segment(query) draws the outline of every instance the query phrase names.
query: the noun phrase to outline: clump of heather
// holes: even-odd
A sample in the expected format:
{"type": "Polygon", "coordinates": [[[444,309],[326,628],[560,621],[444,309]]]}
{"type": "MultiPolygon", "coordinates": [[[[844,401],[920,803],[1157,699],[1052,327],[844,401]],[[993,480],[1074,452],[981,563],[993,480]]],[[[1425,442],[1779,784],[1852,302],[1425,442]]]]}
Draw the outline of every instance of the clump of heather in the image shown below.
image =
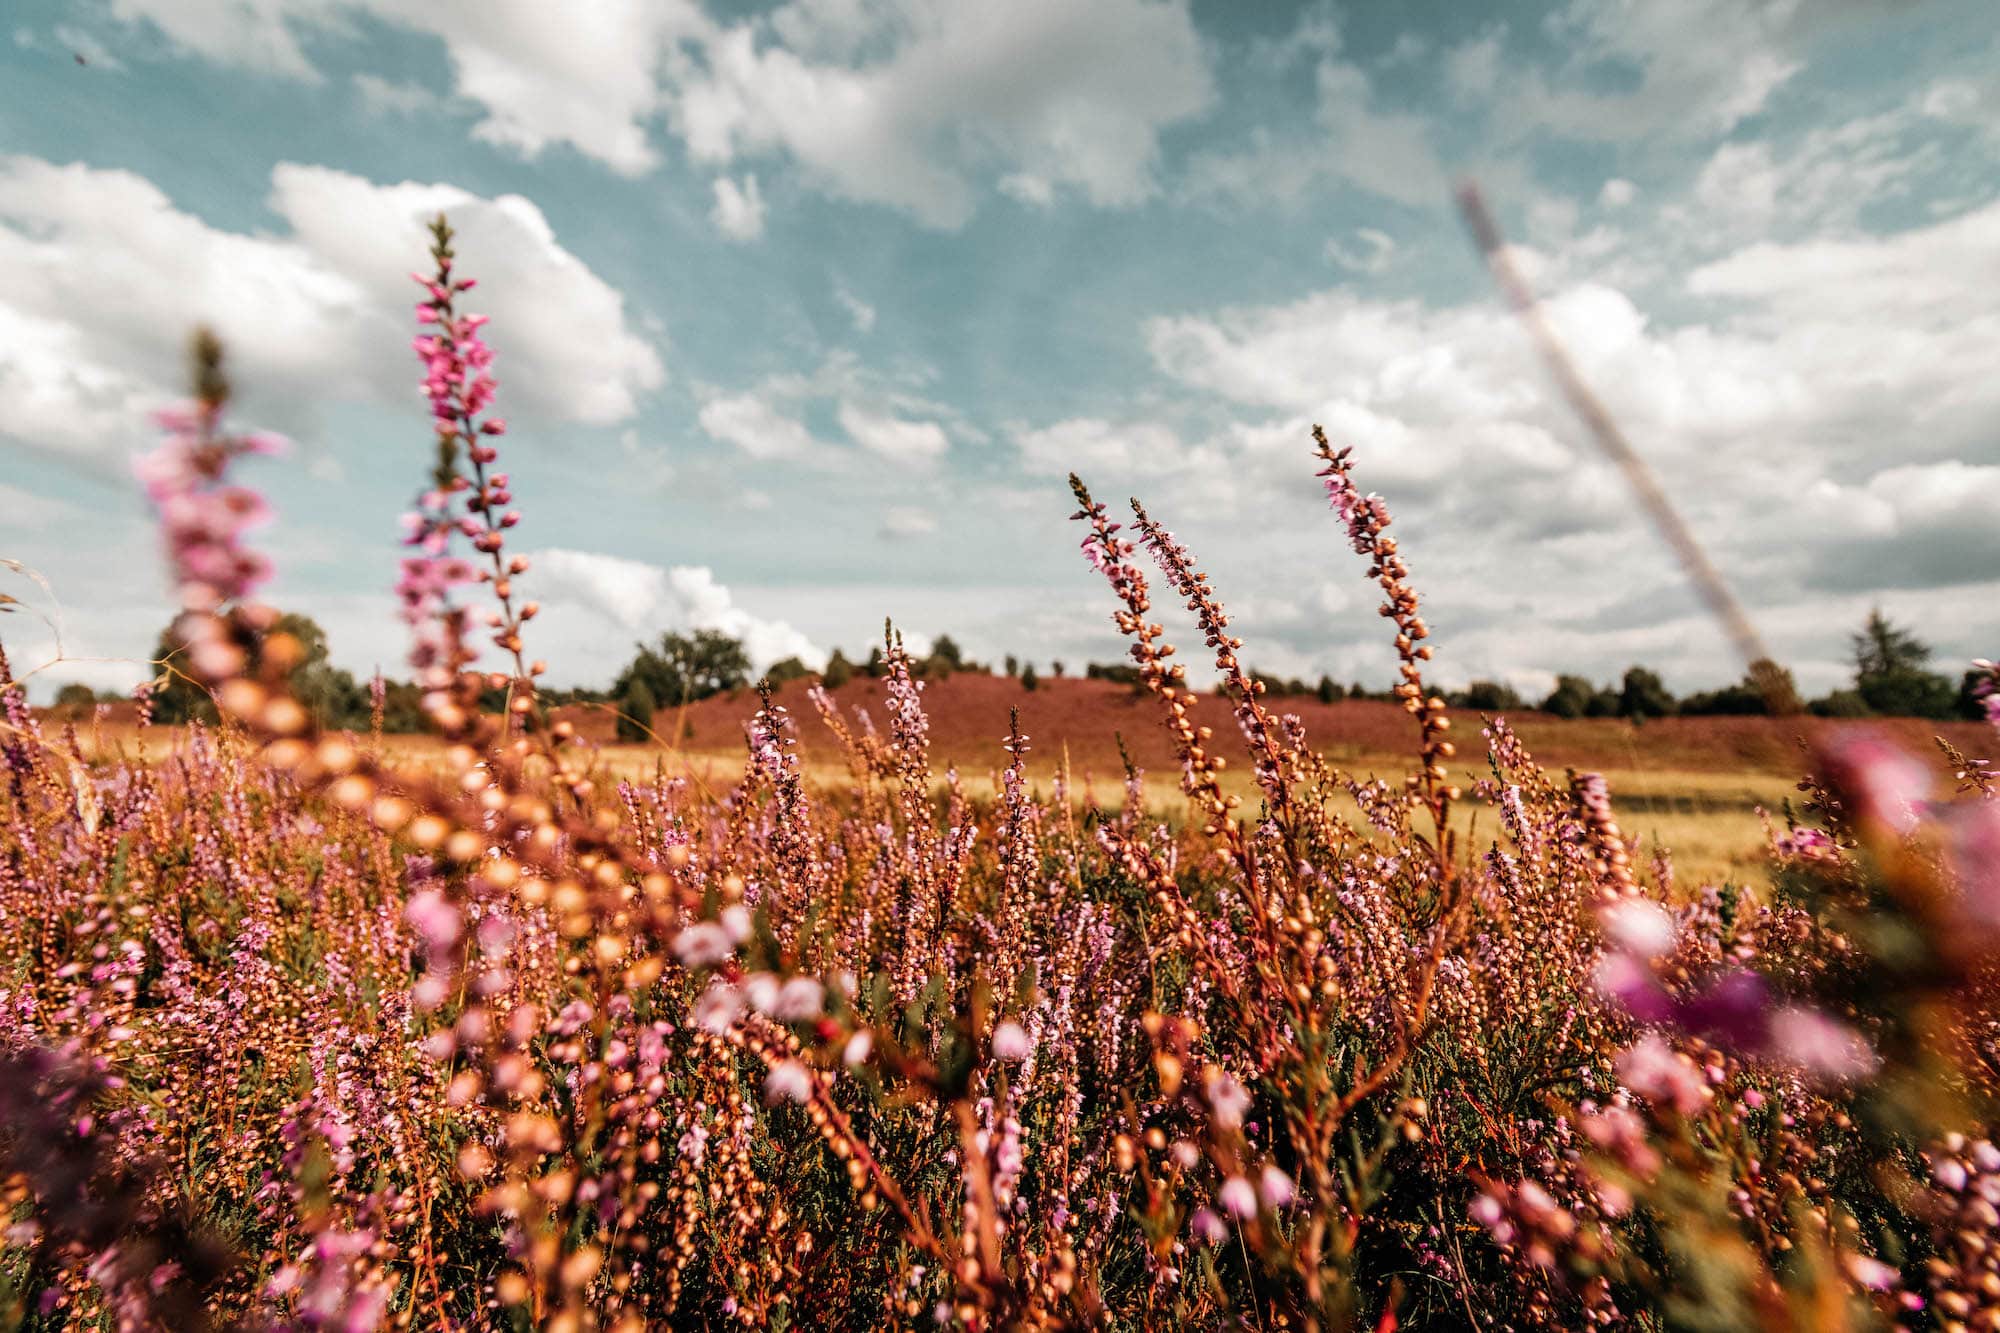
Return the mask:
{"type": "Polygon", "coordinates": [[[2000,811],[1986,766],[1946,748],[1957,790],[1914,758],[1865,740],[1822,752],[1773,839],[1768,884],[1683,884],[1625,834],[1601,776],[1546,773],[1502,718],[1458,740],[1426,677],[1434,646],[1385,499],[1361,492],[1351,455],[1313,433],[1326,493],[1391,628],[1412,735],[1407,774],[1343,773],[1249,674],[1219,591],[1161,519],[1135,502],[1129,528],[1073,478],[1084,552],[1176,750],[1184,805],[1148,812],[1134,772],[1122,807],[1033,782],[1019,722],[994,739],[997,796],[978,801],[932,759],[922,680],[893,630],[884,637],[887,717],[848,713],[823,689],[808,696],[843,750],[845,783],[809,782],[793,716],[770,690],[747,715],[742,779],[719,792],[670,772],[620,782],[539,705],[510,484],[499,463],[494,364],[441,218],[416,315],[431,436],[397,587],[438,750],[423,762],[318,726],[288,685],[301,651],[257,597],[266,568],[249,539],[266,506],[230,469],[274,440],[230,432],[220,347],[198,343],[195,397],[141,467],[174,570],[179,669],[214,695],[222,721],[155,749],[87,755],[72,732],[48,735],[0,662],[0,1310],[11,1326],[157,1328],[1165,1328],[1992,1327],[2000,1315],[2000,1153],[1992,1148],[2000,1070],[2000,811]],[[1159,585],[1192,614],[1251,763],[1239,784],[1153,611],[1159,585]],[[1476,839],[1451,815],[1477,803],[1476,839]]]}

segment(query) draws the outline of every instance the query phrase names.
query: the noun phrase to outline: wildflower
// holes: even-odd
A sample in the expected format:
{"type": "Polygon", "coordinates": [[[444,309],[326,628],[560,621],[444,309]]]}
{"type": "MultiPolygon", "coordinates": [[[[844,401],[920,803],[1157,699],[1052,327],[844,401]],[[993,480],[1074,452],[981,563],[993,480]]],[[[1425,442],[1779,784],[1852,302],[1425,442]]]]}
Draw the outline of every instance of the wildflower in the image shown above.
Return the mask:
{"type": "Polygon", "coordinates": [[[1258,1209],[1258,1193],[1247,1179],[1240,1176],[1231,1176],[1223,1182],[1216,1198],[1226,1213],[1238,1219],[1248,1219],[1256,1216],[1258,1209]]]}
{"type": "Polygon", "coordinates": [[[735,953],[736,939],[720,922],[699,922],[684,928],[675,936],[672,947],[676,957],[683,965],[690,968],[711,967],[722,962],[735,953]]]}
{"type": "Polygon", "coordinates": [[[1296,1196],[1296,1188],[1292,1180],[1275,1166],[1266,1165],[1260,1174],[1258,1182],[1258,1194],[1266,1208],[1275,1211],[1285,1208],[1293,1202],[1296,1196]]]}
{"type": "Polygon", "coordinates": [[[1196,1209],[1191,1218],[1190,1227],[1192,1234],[1203,1243],[1213,1246],[1222,1244],[1228,1237],[1228,1226],[1213,1209],[1204,1206],[1196,1209]]]}
{"type": "Polygon", "coordinates": [[[1003,1061],[1014,1062],[1025,1060],[1032,1050],[1031,1042],[1024,1028],[1012,1020],[1005,1020],[996,1027],[992,1039],[993,1056],[1003,1061]]]}
{"type": "Polygon", "coordinates": [[[806,1067],[796,1060],[784,1060],[772,1067],[764,1082],[765,1100],[769,1102],[787,1100],[797,1103],[804,1103],[811,1097],[812,1079],[806,1067]]]}
{"type": "Polygon", "coordinates": [[[865,1030],[854,1032],[844,1045],[842,1052],[843,1063],[851,1068],[859,1066],[866,1062],[872,1050],[872,1034],[865,1030]]]}
{"type": "Polygon", "coordinates": [[[1204,1091],[1217,1125],[1227,1130],[1241,1129],[1245,1117],[1252,1104],[1251,1096],[1233,1076],[1212,1067],[1204,1075],[1204,1091]]]}
{"type": "Polygon", "coordinates": [[[1599,912],[1599,919],[1607,938],[1621,950],[1641,958],[1652,959],[1670,952],[1674,945],[1676,930],[1671,915],[1659,904],[1643,899],[1627,898],[1608,905],[1599,912]]]}
{"type": "Polygon", "coordinates": [[[1691,1116],[1702,1110],[1712,1095],[1694,1062],[1685,1055],[1675,1051],[1657,1034],[1649,1034],[1617,1057],[1618,1075],[1626,1086],[1658,1106],[1671,1108],[1682,1116],[1691,1116]]]}

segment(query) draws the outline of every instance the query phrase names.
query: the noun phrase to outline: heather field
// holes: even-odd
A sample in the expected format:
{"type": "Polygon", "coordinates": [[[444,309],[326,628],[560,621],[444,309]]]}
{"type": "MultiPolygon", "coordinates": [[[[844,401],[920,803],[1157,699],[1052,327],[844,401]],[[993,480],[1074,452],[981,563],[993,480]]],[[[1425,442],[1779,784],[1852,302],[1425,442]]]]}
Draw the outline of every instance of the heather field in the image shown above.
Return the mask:
{"type": "MultiPolygon", "coordinates": [[[[195,173],[228,176],[234,144],[330,131],[293,107],[365,103],[387,171],[447,125],[480,192],[291,163],[183,214],[139,170],[0,155],[0,434],[147,440],[130,458],[24,451],[0,481],[0,537],[52,555],[113,608],[66,607],[67,582],[0,548],[0,1330],[644,1333],[648,1330],[1818,1330],[2000,1330],[2000,724],[2000,665],[1970,656],[1992,621],[1991,362],[1906,335],[1913,307],[1992,342],[1976,208],[1958,171],[1903,231],[1943,242],[1912,289],[1841,201],[1855,163],[1888,201],[1948,153],[1884,148],[1938,133],[1967,161],[1997,143],[1989,86],[1947,81],[1871,101],[1781,189],[1754,179],[1772,160],[1731,140],[1661,225],[1731,245],[1667,299],[1769,300],[1770,318],[1662,333],[1606,286],[1545,306],[1534,285],[1627,245],[1610,231],[1652,200],[1587,152],[1589,216],[1548,196],[1521,211],[1541,247],[1509,244],[1474,186],[1455,196],[1489,310],[1354,294],[1397,263],[1450,140],[1479,145],[1507,186],[1532,195],[1547,143],[1502,124],[1451,137],[1375,95],[1421,65],[1459,112],[1509,86],[1544,135],[1641,165],[1695,136],[1752,133],[1820,17],[1784,0],[1679,10],[1583,6],[1438,42],[1354,23],[1358,5],[1216,36],[1175,0],[983,7],[792,2],[741,21],[723,7],[114,2],[24,21],[0,61],[147,81],[195,56],[243,75],[162,100],[163,124],[196,106],[195,173]],[[1225,233],[1252,293],[1291,281],[1277,228],[1218,217],[1300,146],[1252,116],[1204,147],[1159,136],[1218,101],[1212,59],[1242,96],[1314,95],[1290,213],[1333,178],[1398,208],[1310,238],[1309,256],[1351,284],[1294,304],[1147,318],[1153,363],[1260,418],[1139,394],[1176,423],[1022,415],[1092,402],[1061,374],[1120,370],[1109,336],[937,259],[970,236],[1090,303],[1114,300],[1125,233],[1055,234],[1074,207],[1172,219],[1143,263],[1200,286],[1183,250],[1225,233]],[[811,233],[813,301],[855,342],[879,317],[828,261],[895,208],[918,230],[873,289],[890,297],[968,305],[960,381],[993,380],[985,415],[930,398],[948,376],[919,357],[837,350],[787,371],[813,321],[758,310],[765,229],[811,233]],[[893,619],[855,662],[751,604],[837,619],[885,550],[1005,668],[893,619]],[[564,232],[684,280],[674,337],[571,253],[507,173],[530,161],[565,201],[564,232]],[[610,167],[607,201],[659,172],[703,170],[702,210],[658,190],[621,227],[569,173],[610,167]],[[1812,209],[1844,224],[1800,262],[1830,321],[1770,296],[1812,209]],[[354,47],[448,62],[437,89],[319,65],[354,47]],[[726,307],[762,380],[738,393],[716,375],[700,320],[726,307]],[[1023,536],[1042,537],[1092,599],[1088,634],[1065,626],[1064,588],[1023,536]],[[731,580],[614,552],[727,547],[731,580]],[[721,232],[728,257],[647,250],[690,219],[721,232]],[[958,486],[957,516],[890,501],[958,486]],[[169,291],[179,366],[151,336],[169,291]],[[1759,358],[1791,334],[1823,363],[1759,358]],[[1648,412],[1661,466],[1620,423],[1648,412]],[[1008,399],[1006,359],[1041,364],[1008,399]]],[[[0,139],[28,129],[0,76],[0,139]]]]}
{"type": "Polygon", "coordinates": [[[1402,667],[1392,703],[1270,701],[1196,558],[1136,502],[1123,522],[1072,476],[1079,546],[1130,649],[1134,681],[1027,682],[966,671],[928,682],[891,628],[870,678],[732,693],[627,721],[652,743],[601,744],[604,707],[549,708],[538,696],[532,561],[516,554],[490,360],[440,217],[414,341],[434,415],[435,465],[406,527],[399,593],[429,736],[384,735],[381,683],[368,730],[328,730],[301,701],[308,650],[257,592],[270,570],[254,541],[266,504],[230,471],[279,440],[231,433],[222,347],[196,337],[192,396],[141,464],[183,607],[136,716],[37,714],[4,675],[0,1145],[11,1218],[1,1262],[8,1320],[19,1327],[1169,1327],[1984,1326],[1992,1311],[2000,1154],[1984,1136],[1998,1085],[1990,946],[2000,925],[2000,807],[1977,749],[1991,729],[1805,719],[1777,673],[1751,668],[1771,717],[1522,722],[1455,711],[1426,685],[1430,634],[1384,498],[1360,490],[1351,456],[1316,430],[1298,471],[1329,498],[1328,530],[1376,592],[1402,667]],[[1156,598],[1185,604],[1219,684],[1196,691],[1153,617],[1156,598]],[[152,708],[190,687],[217,710],[212,724],[150,726],[152,708]]]}

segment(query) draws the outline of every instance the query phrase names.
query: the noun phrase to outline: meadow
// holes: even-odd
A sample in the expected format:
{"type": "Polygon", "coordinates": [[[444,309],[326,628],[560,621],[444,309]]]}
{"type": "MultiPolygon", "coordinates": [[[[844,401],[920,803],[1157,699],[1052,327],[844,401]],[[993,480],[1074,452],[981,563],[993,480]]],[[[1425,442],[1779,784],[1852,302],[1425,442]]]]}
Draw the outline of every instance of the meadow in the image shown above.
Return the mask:
{"type": "Polygon", "coordinates": [[[0,1320],[21,1328],[1251,1328],[1988,1328],[2000,1326],[1999,815],[1982,726],[1773,718],[1510,722],[1450,708],[1435,688],[1419,589],[1361,461],[1320,435],[1299,442],[1299,485],[1324,488],[1329,539],[1375,589],[1400,666],[1394,704],[1267,700],[1196,557],[1140,505],[1115,513],[1072,477],[1079,557],[1098,573],[1139,684],[921,678],[892,634],[879,678],[718,697],[671,715],[663,746],[614,746],[539,698],[532,563],[512,550],[533,499],[510,494],[490,351],[440,218],[412,343],[433,417],[416,435],[398,593],[431,736],[322,730],[291,689],[304,649],[260,598],[262,498],[231,481],[231,464],[281,442],[231,428],[223,349],[196,338],[192,395],[139,466],[175,579],[174,670],[214,698],[216,726],[127,729],[37,715],[0,663],[0,1320]],[[1214,688],[1195,689],[1155,618],[1155,600],[1187,608],[1214,688]]]}

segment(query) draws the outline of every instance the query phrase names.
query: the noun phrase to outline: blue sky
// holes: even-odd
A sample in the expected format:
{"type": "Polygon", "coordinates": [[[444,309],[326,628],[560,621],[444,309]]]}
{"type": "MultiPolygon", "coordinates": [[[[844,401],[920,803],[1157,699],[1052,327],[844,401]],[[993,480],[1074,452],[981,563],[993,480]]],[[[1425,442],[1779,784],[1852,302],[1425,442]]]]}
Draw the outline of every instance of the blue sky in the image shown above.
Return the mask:
{"type": "MultiPolygon", "coordinates": [[[[1919,626],[1947,658],[1992,653],[2000,551],[2000,282],[2000,27],[1983,1],[1607,0],[1603,3],[1330,5],[799,0],[781,6],[348,0],[23,0],[0,43],[0,552],[41,572],[61,599],[62,656],[36,680],[131,684],[167,610],[154,538],[128,470],[150,408],[174,395],[184,332],[205,319],[231,342],[244,422],[286,430],[299,448],[259,473],[282,515],[263,536],[282,569],[273,598],[319,617],[347,666],[396,668],[404,650],[390,609],[397,517],[422,474],[428,435],[406,328],[426,214],[448,209],[492,322],[524,548],[538,553],[539,644],[559,683],[608,679],[637,637],[702,623],[745,635],[760,657],[862,649],[889,615],[917,639],[947,631],[978,655],[1082,662],[1119,656],[1106,593],[1078,558],[1062,474],[1075,467],[1108,498],[1136,493],[1209,564],[1257,665],[1290,674],[1387,681],[1390,661],[1364,580],[1313,486],[1306,431],[1315,420],[1355,448],[1362,482],[1386,494],[1438,634],[1443,679],[1499,676],[1536,690],[1558,669],[1607,676],[1644,661],[1687,689],[1737,671],[1623,488],[1552,396],[1455,222],[1451,183],[1480,179],[1574,350],[1809,690],[1839,683],[1848,631],[1874,603],[1919,626]]],[[[23,614],[0,627],[18,665],[57,656],[50,627],[23,614]]]]}

